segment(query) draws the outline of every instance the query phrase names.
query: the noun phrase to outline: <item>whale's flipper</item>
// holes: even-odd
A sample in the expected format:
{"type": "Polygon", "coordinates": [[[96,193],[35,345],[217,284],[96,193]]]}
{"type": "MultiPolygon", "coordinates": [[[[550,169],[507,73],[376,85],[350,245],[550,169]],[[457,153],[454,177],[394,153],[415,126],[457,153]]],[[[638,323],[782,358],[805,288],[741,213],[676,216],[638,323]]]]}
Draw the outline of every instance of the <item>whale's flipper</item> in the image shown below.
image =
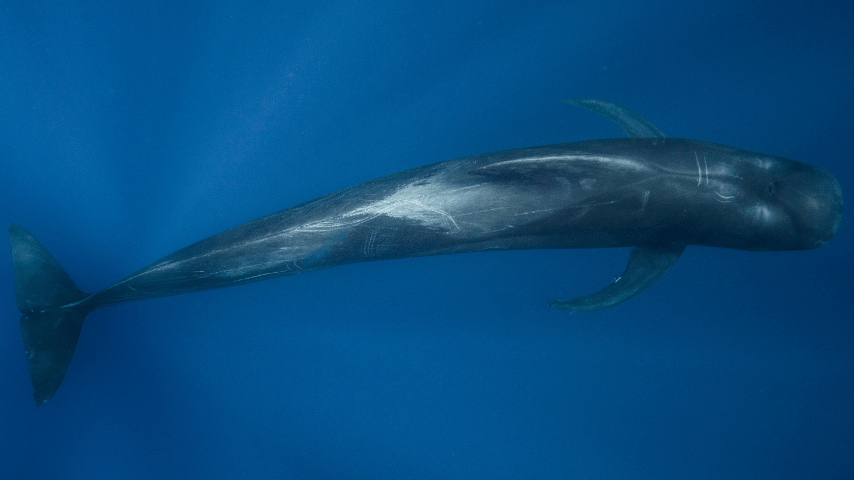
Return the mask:
{"type": "Polygon", "coordinates": [[[664,138],[665,136],[660,130],[640,115],[632,110],[617,104],[600,100],[587,98],[571,98],[562,100],[565,103],[581,107],[603,116],[617,123],[625,132],[630,137],[651,137],[664,138]]]}
{"type": "MultiPolygon", "coordinates": [[[[627,267],[624,273],[603,289],[595,293],[565,301],[552,301],[548,304],[555,308],[580,312],[600,310],[616,305],[633,297],[654,283],[674,264],[685,249],[684,245],[672,246],[647,247],[639,246],[632,249],[627,267]]],[[[571,98],[562,100],[564,103],[588,109],[617,123],[629,137],[644,138],[666,138],[661,131],[642,116],[630,109],[614,103],[590,98],[571,98]]]]}
{"type": "Polygon", "coordinates": [[[19,321],[28,360],[36,405],[40,406],[46,403],[56,391],[62,380],[73,355],[85,316],[90,312],[91,308],[77,305],[89,295],[81,292],[58,263],[35,238],[20,226],[12,225],[9,229],[11,241],[17,307],[24,314],[19,321]]]}
{"type": "Polygon", "coordinates": [[[642,246],[632,248],[627,268],[624,273],[603,289],[595,293],[563,301],[550,301],[549,305],[554,308],[578,312],[585,312],[605,309],[626,301],[639,293],[657,281],[678,259],[685,249],[684,245],[650,247],[642,246]]]}

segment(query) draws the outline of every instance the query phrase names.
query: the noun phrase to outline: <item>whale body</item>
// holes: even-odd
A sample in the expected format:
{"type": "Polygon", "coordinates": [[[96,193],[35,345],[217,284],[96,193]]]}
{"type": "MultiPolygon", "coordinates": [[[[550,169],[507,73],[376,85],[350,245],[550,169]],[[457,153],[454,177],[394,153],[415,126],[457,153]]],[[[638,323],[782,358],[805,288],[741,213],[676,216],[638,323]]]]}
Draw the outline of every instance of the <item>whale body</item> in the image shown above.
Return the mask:
{"type": "Polygon", "coordinates": [[[182,249],[93,294],[82,293],[42,245],[19,225],[9,226],[21,328],[37,405],[44,405],[56,391],[71,360],[85,316],[95,309],[119,303],[232,286],[357,262],[493,250],[632,247],[627,270],[599,292],[569,300],[548,302],[552,307],[572,311],[600,310],[627,300],[658,280],[690,244],[748,250],[799,250],[820,247],[835,237],[844,206],[840,186],[831,173],[804,163],[697,140],[668,138],[635,112],[615,104],[591,99],[571,99],[566,102],[587,108],[617,122],[631,138],[593,140],[495,152],[418,167],[363,183],[232,228],[182,249]]]}

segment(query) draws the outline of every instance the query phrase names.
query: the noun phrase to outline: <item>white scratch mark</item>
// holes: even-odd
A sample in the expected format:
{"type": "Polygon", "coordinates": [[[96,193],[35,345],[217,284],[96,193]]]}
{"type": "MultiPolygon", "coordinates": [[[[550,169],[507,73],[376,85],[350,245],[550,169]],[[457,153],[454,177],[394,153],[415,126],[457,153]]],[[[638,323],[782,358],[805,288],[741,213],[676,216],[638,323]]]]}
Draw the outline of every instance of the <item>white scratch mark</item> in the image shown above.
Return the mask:
{"type": "Polygon", "coordinates": [[[550,208],[548,209],[543,209],[530,211],[516,214],[513,215],[515,216],[519,216],[532,214],[539,213],[545,213],[550,212],[556,210],[555,208],[550,208]]]}
{"type": "Polygon", "coordinates": [[[727,203],[732,201],[735,197],[736,196],[728,195],[724,195],[717,191],[712,191],[720,198],[716,198],[716,200],[722,203],[727,203]]]}
{"type": "Polygon", "coordinates": [[[566,155],[549,155],[535,156],[497,162],[483,168],[490,169],[499,169],[503,167],[529,164],[558,163],[570,164],[577,163],[581,164],[586,163],[599,163],[607,165],[610,168],[620,168],[633,171],[643,171],[649,168],[640,162],[628,158],[615,156],[588,154],[568,154],[566,155]]]}
{"type": "Polygon", "coordinates": [[[580,211],[570,220],[570,222],[574,222],[578,221],[589,213],[591,206],[590,204],[586,204],[582,206],[580,211]]]}
{"type": "Polygon", "coordinates": [[[638,213],[642,213],[647,205],[650,195],[650,191],[648,190],[644,192],[642,200],[642,205],[638,213]]]}
{"type": "Polygon", "coordinates": [[[697,164],[698,170],[698,181],[697,186],[700,186],[702,182],[702,171],[698,156],[696,152],[697,151],[694,151],[695,159],[697,164]]]}
{"type": "MultiPolygon", "coordinates": [[[[708,187],[709,183],[709,174],[707,161],[705,153],[704,152],[704,156],[705,176],[705,183],[708,187]]],[[[696,156],[696,151],[695,154],[696,156]]]]}
{"type": "Polygon", "coordinates": [[[457,218],[472,215],[476,215],[489,212],[501,210],[505,210],[515,208],[511,206],[503,206],[505,207],[500,207],[481,210],[474,211],[463,213],[456,215],[457,218]]]}
{"type": "Polygon", "coordinates": [[[440,209],[431,207],[424,204],[418,201],[414,200],[407,200],[406,202],[414,204],[426,210],[431,211],[440,215],[444,216],[452,223],[456,230],[460,230],[460,228],[452,216],[446,212],[440,209]]]}
{"type": "Polygon", "coordinates": [[[254,279],[268,276],[276,274],[273,272],[269,272],[271,273],[264,273],[251,276],[245,277],[238,279],[242,282],[253,279],[254,279]]]}

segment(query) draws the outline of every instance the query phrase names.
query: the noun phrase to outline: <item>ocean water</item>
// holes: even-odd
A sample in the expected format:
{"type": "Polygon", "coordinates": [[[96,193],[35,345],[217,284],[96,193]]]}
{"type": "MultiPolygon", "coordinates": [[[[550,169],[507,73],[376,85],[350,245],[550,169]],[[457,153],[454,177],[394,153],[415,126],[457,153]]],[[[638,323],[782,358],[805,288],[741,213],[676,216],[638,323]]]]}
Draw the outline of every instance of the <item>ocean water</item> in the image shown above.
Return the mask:
{"type": "MultiPolygon", "coordinates": [[[[601,478],[854,478],[854,264],[852,224],[846,217],[834,242],[815,251],[760,253],[692,247],[657,284],[627,303],[597,313],[573,314],[550,309],[545,302],[595,291],[624,270],[626,249],[495,252],[357,264],[239,287],[114,306],[89,315],[64,382],[48,405],[35,407],[21,338],[8,250],[0,268],[0,479],[290,478],[294,479],[601,478]]],[[[41,241],[85,292],[97,290],[179,248],[240,223],[373,178],[420,165],[489,151],[622,135],[616,124],[559,101],[566,97],[595,97],[623,104],[641,113],[669,136],[706,140],[816,164],[834,173],[849,197],[854,188],[851,148],[854,104],[854,11],[844,2],[655,1],[643,2],[317,2],[2,2],[0,13],[0,224],[21,224],[41,241]]]]}

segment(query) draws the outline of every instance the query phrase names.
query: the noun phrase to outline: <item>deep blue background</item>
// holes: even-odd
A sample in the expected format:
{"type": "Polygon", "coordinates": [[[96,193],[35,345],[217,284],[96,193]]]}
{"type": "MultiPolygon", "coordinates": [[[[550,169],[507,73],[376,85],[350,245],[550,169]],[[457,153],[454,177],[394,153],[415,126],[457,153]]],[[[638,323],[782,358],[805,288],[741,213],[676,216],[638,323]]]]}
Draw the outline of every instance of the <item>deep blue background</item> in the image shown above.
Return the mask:
{"type": "MultiPolygon", "coordinates": [[[[851,220],[846,218],[834,242],[816,251],[764,253],[692,247],[658,284],[626,304],[602,312],[572,315],[547,308],[545,301],[591,292],[624,269],[626,250],[594,250],[485,253],[353,265],[236,288],[110,307],[89,315],[63,386],[47,406],[35,409],[20,335],[8,252],[0,265],[0,477],[5,479],[314,478],[854,478],[854,300],[851,220]]],[[[643,114],[669,136],[696,138],[809,162],[834,172],[850,198],[853,191],[854,31],[846,2],[606,2],[321,2],[85,2],[1,2],[0,7],[0,225],[20,224],[37,236],[85,291],[98,290],[182,246],[246,221],[369,179],[415,166],[483,152],[623,134],[608,120],[558,102],[563,97],[591,96],[621,103],[643,114]]]]}

